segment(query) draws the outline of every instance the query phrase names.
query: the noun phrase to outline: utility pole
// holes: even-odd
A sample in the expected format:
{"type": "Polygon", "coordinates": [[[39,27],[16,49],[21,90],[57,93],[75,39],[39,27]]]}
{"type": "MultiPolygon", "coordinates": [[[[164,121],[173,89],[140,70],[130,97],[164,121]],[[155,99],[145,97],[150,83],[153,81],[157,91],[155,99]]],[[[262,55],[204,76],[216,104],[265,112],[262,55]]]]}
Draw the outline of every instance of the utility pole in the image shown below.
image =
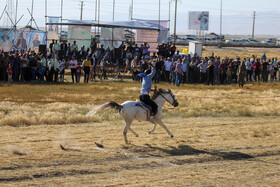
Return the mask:
{"type": "MultiPolygon", "coordinates": [[[[45,29],[47,33],[47,24],[46,24],[48,20],[47,13],[47,0],[45,0],[45,29]]],[[[47,41],[47,38],[46,39],[47,41]]]]}
{"type": "MultiPolygon", "coordinates": [[[[61,20],[61,24],[63,20],[63,0],[61,0],[61,18],[60,16],[61,20]]],[[[60,27],[60,36],[61,38],[62,30],[62,24],[60,27]]]]}
{"type": "Polygon", "coordinates": [[[158,23],[159,30],[160,32],[160,27],[161,25],[160,26],[161,20],[160,14],[161,8],[160,10],[161,6],[161,0],[159,0],[159,18],[158,23]]]}
{"type": "Polygon", "coordinates": [[[171,15],[170,17],[171,11],[171,0],[169,0],[169,21],[168,19],[169,24],[168,29],[169,27],[169,37],[170,35],[170,31],[171,19],[171,15]]]}
{"type": "Polygon", "coordinates": [[[252,38],[254,38],[255,26],[255,25],[256,11],[253,11],[253,23],[252,34],[252,38]]]}
{"type": "Polygon", "coordinates": [[[113,0],[113,22],[115,18],[115,0],[113,0]]]}
{"type": "Polygon", "coordinates": [[[131,3],[131,20],[133,20],[133,11],[134,1],[132,0],[131,3]]]}
{"type": "Polygon", "coordinates": [[[81,21],[83,17],[83,13],[84,1],[81,1],[81,10],[80,19],[81,21]]]}
{"type": "MultiPolygon", "coordinates": [[[[16,0],[16,7],[15,20],[15,24],[17,22],[17,18],[18,8],[18,0],[16,0]]],[[[15,31],[16,29],[16,24],[15,26],[15,31]]]]}
{"type": "MultiPolygon", "coordinates": [[[[97,21],[97,10],[98,4],[98,0],[95,0],[95,21],[97,21]]],[[[95,26],[95,36],[97,32],[96,31],[97,31],[97,27],[95,26]]]]}
{"type": "Polygon", "coordinates": [[[100,36],[100,30],[99,32],[100,28],[99,26],[100,22],[100,9],[101,5],[99,4],[101,4],[100,0],[98,0],[98,33],[100,36]]]}
{"type": "Polygon", "coordinates": [[[33,15],[34,1],[35,0],[32,0],[31,14],[31,26],[32,28],[33,15]]]}
{"type": "Polygon", "coordinates": [[[174,42],[175,44],[177,39],[176,34],[176,29],[177,15],[177,6],[178,0],[175,0],[175,12],[174,25],[174,42]]]}
{"type": "Polygon", "coordinates": [[[223,5],[222,0],[221,1],[220,14],[220,44],[222,40],[222,9],[223,5]]]}

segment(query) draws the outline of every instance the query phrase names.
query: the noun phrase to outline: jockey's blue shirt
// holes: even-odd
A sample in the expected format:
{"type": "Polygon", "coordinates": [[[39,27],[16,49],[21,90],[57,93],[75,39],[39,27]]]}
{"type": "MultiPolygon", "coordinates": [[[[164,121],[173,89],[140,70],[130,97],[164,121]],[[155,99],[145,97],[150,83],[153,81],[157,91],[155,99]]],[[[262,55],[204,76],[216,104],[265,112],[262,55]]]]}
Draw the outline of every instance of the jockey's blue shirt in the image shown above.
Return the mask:
{"type": "Polygon", "coordinates": [[[143,95],[147,95],[150,93],[152,86],[152,82],[153,76],[154,76],[156,71],[154,67],[153,67],[151,72],[150,74],[146,74],[144,73],[138,74],[138,76],[143,78],[141,92],[139,92],[143,95]]]}

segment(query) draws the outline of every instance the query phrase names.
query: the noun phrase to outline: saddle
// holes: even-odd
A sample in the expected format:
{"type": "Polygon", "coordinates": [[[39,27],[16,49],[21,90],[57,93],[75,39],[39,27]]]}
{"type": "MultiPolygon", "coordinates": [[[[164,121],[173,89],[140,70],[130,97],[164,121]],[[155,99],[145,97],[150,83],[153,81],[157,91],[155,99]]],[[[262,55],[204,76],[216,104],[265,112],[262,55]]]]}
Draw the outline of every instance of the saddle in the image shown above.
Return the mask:
{"type": "Polygon", "coordinates": [[[142,107],[145,111],[146,109],[147,115],[147,120],[149,120],[151,116],[152,111],[151,108],[152,110],[151,106],[148,105],[141,101],[137,100],[135,101],[137,102],[135,106],[142,107]]]}

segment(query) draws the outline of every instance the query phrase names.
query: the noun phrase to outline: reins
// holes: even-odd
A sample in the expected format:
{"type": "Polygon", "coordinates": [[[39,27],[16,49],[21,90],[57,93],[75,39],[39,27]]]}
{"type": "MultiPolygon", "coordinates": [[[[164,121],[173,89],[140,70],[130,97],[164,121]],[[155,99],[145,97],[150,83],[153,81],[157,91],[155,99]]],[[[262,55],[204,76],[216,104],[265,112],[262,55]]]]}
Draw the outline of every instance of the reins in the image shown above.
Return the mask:
{"type": "Polygon", "coordinates": [[[161,97],[162,97],[169,103],[173,106],[176,101],[174,98],[175,97],[170,94],[172,93],[168,93],[172,96],[173,102],[172,104],[161,92],[157,90],[157,86],[155,86],[155,91],[157,91],[161,97]]]}

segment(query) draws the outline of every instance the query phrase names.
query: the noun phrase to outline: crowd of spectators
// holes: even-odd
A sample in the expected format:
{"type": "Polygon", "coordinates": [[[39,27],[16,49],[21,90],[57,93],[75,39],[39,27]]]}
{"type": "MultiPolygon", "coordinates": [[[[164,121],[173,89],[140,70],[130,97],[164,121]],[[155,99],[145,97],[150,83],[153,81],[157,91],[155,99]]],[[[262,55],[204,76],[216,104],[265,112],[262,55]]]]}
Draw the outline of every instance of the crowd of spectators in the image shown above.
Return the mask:
{"type": "Polygon", "coordinates": [[[149,50],[150,46],[146,43],[139,45],[126,44],[122,42],[118,49],[105,48],[101,44],[99,48],[97,43],[93,38],[90,48],[86,49],[83,45],[79,50],[75,40],[72,44],[64,42],[60,44],[53,40],[49,46],[49,52],[45,54],[36,53],[32,51],[14,51],[6,52],[0,51],[0,81],[16,82],[20,81],[24,82],[28,81],[39,82],[64,82],[65,69],[69,69],[71,73],[72,82],[80,83],[81,75],[84,75],[84,83],[95,80],[97,76],[101,79],[107,79],[106,71],[107,67],[112,65],[124,68],[125,73],[131,72],[133,81],[141,81],[137,74],[141,73],[150,68],[148,61],[157,61],[154,82],[158,83],[162,81],[169,82],[178,86],[182,83],[205,84],[211,85],[218,84],[225,84],[240,83],[241,79],[246,79],[247,82],[258,81],[267,82],[280,81],[280,62],[277,58],[267,59],[265,54],[260,58],[254,56],[242,59],[238,57],[235,59],[217,57],[213,54],[208,57],[200,57],[195,54],[192,58],[190,55],[180,54],[175,45],[171,43],[159,45],[156,52],[150,54],[149,50]]]}

